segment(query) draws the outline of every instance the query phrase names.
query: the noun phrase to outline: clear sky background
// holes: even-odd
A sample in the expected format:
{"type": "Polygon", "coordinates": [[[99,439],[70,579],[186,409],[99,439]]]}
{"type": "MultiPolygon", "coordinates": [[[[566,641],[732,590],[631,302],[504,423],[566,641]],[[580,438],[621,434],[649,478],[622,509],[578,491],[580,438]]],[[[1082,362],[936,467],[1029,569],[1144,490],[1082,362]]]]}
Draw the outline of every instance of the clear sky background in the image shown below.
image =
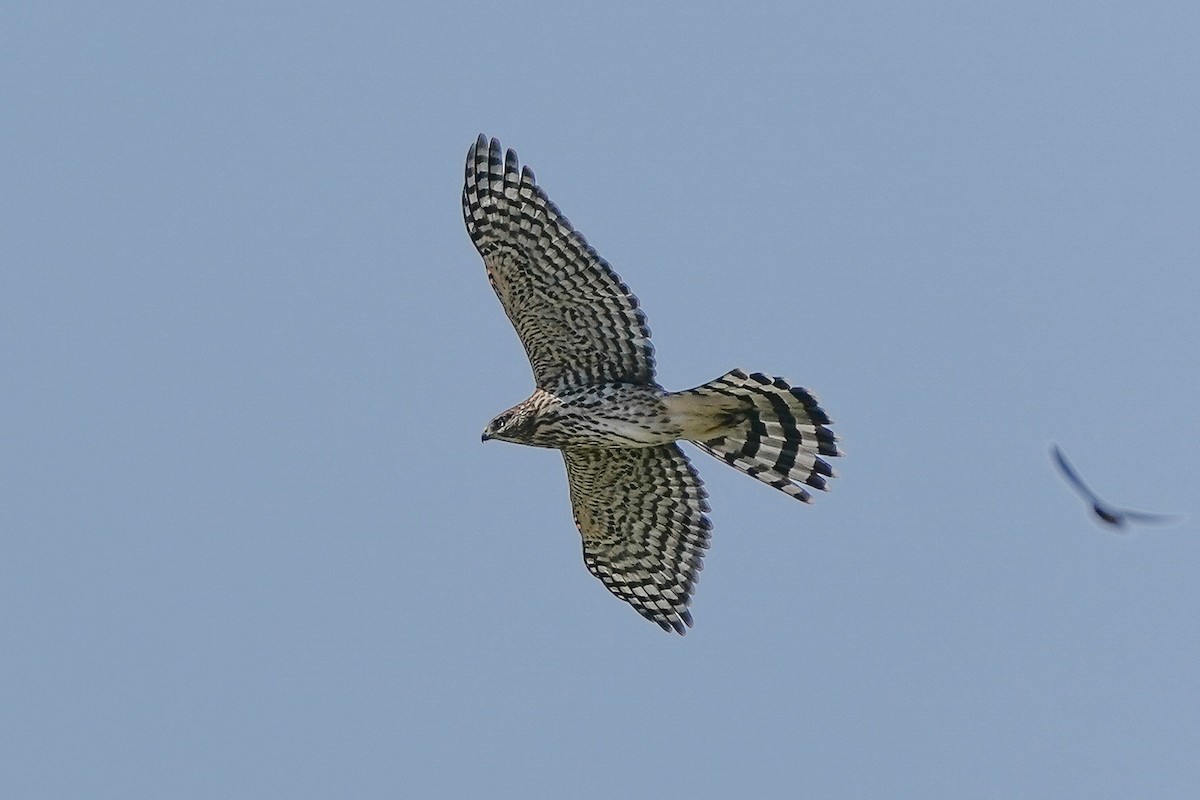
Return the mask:
{"type": "Polygon", "coordinates": [[[1037,2],[976,3],[692,4],[28,3],[4,13],[0,44],[0,796],[15,798],[732,798],[1193,798],[1200,789],[1200,413],[1200,6],[1193,2],[1037,2]],[[805,507],[692,450],[713,502],[714,537],[686,638],[666,634],[615,599],[584,569],[558,454],[479,440],[484,424],[533,388],[528,365],[463,228],[459,203],[465,152],[481,130],[515,148],[556,202],[641,298],[655,336],[662,384],[687,389],[737,367],[777,373],[818,393],[847,449],[831,491],[805,507]],[[1099,528],[1049,466],[1048,443],[1057,440],[1096,489],[1114,503],[1191,515],[1188,523],[1119,537],[1099,528]]]}

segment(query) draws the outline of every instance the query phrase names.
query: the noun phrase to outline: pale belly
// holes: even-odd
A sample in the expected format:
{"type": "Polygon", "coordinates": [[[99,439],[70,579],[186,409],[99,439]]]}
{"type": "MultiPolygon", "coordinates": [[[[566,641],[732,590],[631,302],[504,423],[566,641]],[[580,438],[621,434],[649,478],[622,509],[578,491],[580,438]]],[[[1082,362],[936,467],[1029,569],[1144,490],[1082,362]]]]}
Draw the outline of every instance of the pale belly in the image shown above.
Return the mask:
{"type": "Polygon", "coordinates": [[[646,447],[663,445],[677,440],[682,432],[670,419],[661,388],[645,386],[607,385],[561,394],[548,415],[543,431],[547,438],[546,444],[555,447],[646,447]]]}
{"type": "Polygon", "coordinates": [[[619,447],[656,446],[669,443],[679,439],[679,429],[669,425],[665,419],[660,422],[653,420],[632,421],[618,418],[599,418],[594,420],[597,431],[583,437],[593,446],[614,446],[619,447]]]}

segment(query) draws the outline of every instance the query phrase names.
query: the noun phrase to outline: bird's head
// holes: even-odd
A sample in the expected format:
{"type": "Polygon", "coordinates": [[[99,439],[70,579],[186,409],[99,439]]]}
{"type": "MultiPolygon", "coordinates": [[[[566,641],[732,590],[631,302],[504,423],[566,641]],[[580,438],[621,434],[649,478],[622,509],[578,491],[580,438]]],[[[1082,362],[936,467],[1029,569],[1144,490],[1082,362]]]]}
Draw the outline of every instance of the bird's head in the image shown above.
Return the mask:
{"type": "Polygon", "coordinates": [[[504,412],[493,419],[483,431],[482,438],[484,442],[493,439],[518,443],[528,443],[529,439],[536,427],[536,422],[533,411],[523,404],[514,407],[504,412]]]}

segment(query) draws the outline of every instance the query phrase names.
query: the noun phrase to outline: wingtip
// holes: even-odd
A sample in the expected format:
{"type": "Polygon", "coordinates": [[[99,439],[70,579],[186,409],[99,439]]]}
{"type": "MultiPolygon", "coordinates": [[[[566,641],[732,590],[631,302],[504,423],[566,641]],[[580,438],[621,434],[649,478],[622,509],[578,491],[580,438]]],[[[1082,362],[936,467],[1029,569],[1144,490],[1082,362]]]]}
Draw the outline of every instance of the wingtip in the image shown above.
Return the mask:
{"type": "Polygon", "coordinates": [[[664,631],[668,633],[675,633],[681,636],[685,636],[688,630],[693,624],[693,619],[687,607],[679,610],[672,610],[670,616],[656,614],[652,615],[641,609],[636,609],[641,613],[655,623],[664,631]]]}
{"type": "Polygon", "coordinates": [[[468,148],[467,159],[468,170],[471,170],[481,153],[487,153],[488,141],[484,134],[480,133],[472,145],[468,148]]]}

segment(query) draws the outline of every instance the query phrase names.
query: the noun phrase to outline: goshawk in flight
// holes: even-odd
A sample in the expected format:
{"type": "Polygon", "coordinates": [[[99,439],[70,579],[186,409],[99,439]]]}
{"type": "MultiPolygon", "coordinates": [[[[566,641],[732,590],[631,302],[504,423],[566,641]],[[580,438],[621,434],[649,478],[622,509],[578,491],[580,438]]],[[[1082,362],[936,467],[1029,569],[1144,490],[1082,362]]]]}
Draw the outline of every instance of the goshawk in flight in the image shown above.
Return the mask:
{"type": "Polygon", "coordinates": [[[735,370],[692,390],[668,393],[656,382],[650,331],[636,297],[547,197],[528,167],[520,168],[516,153],[481,135],[467,155],[463,207],[467,231],[483,259],[491,283],[526,350],[537,385],[531,397],[493,419],[481,437],[561,450],[565,460],[574,518],[581,535],[586,566],[614,594],[665,630],[683,633],[693,622],[688,608],[711,532],[705,488],[676,441],[685,439],[737,469],[803,502],[811,502],[810,489],[824,490],[833,472],[824,457],[840,455],[829,419],[812,394],[779,378],[735,370]]]}

